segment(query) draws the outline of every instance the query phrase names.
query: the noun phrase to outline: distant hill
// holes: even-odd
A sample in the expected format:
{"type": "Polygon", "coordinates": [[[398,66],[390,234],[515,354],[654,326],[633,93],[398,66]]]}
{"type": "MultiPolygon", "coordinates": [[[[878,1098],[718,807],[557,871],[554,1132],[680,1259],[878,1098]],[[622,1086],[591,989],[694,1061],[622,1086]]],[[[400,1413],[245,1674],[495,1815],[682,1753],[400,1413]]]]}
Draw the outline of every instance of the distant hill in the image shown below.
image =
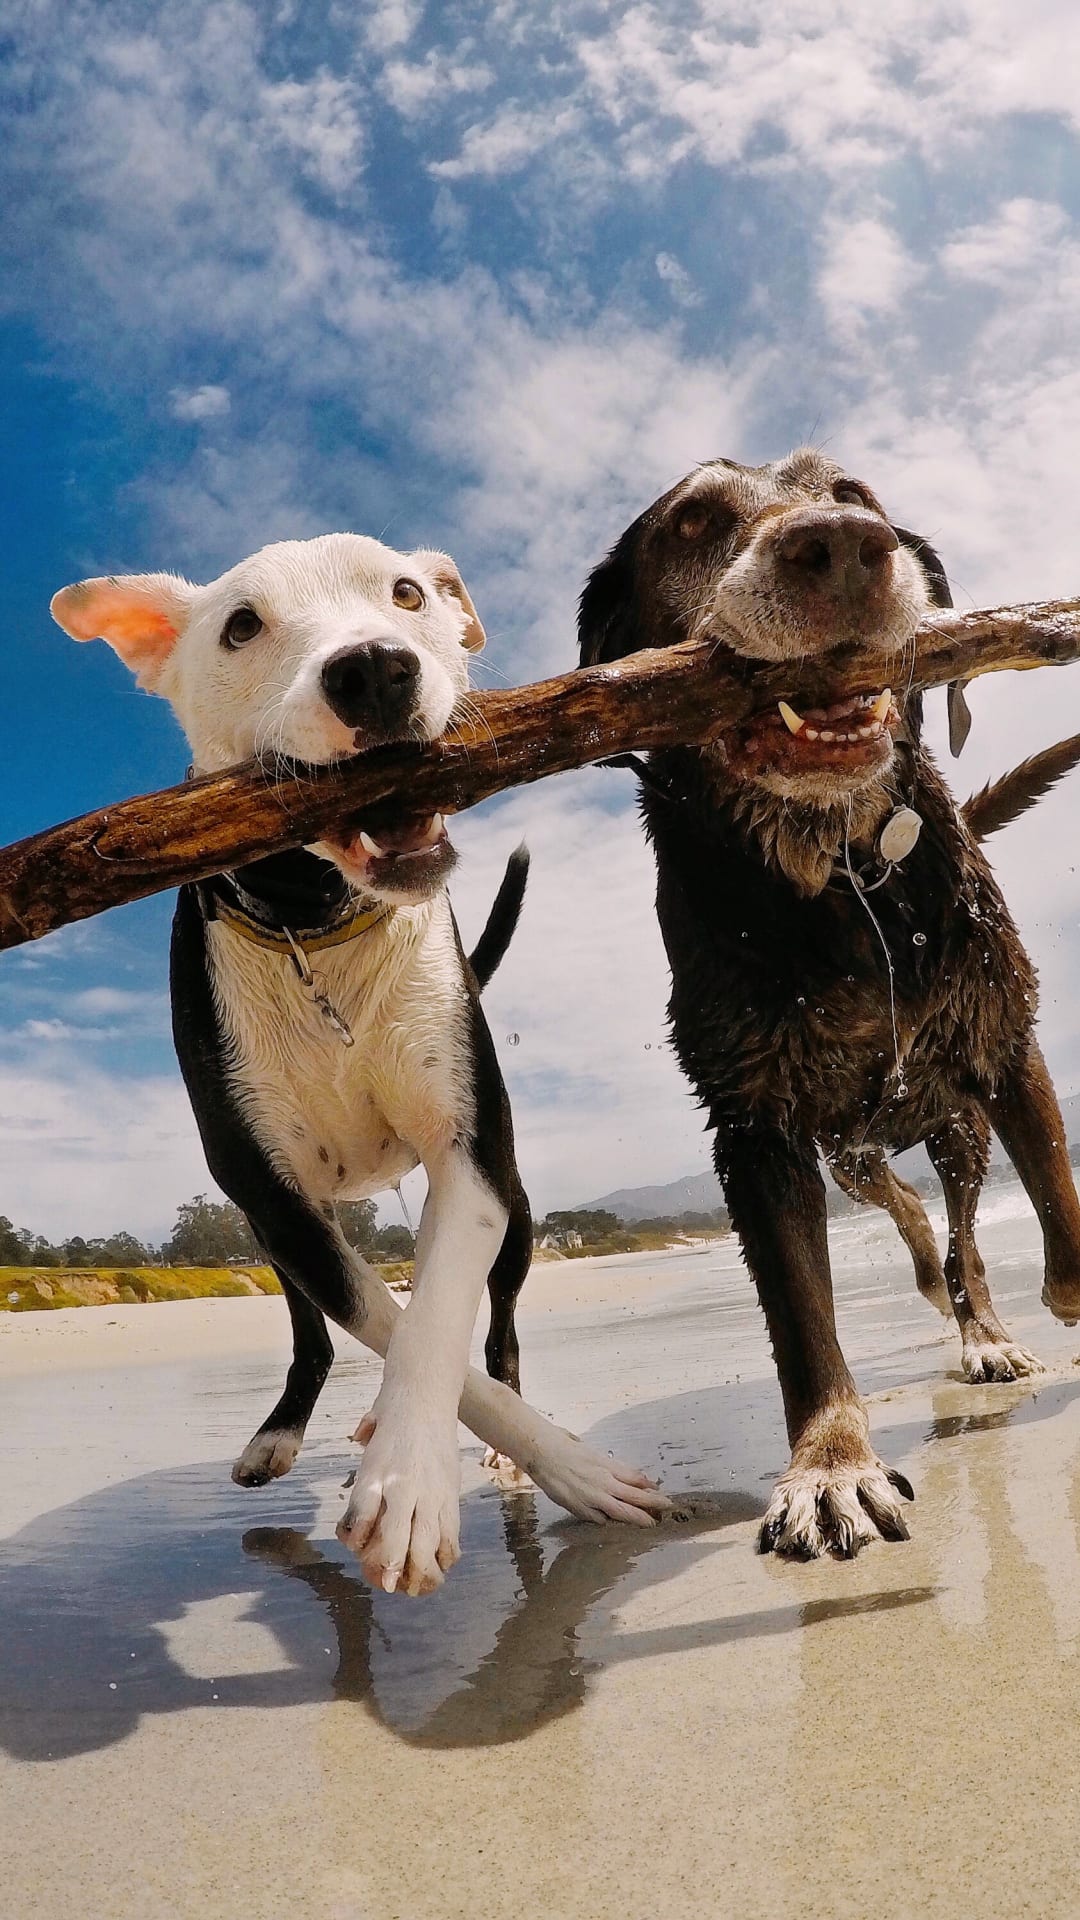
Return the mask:
{"type": "MultiPolygon", "coordinates": [[[[684,1212],[710,1211],[724,1205],[723,1189],[714,1172],[708,1169],[681,1178],[667,1184],[618,1190],[581,1203],[582,1208],[606,1209],[623,1222],[632,1223],[645,1218],[672,1217],[684,1212]]],[[[897,1156],[895,1164],[902,1176],[912,1180],[930,1172],[930,1163],[922,1146],[897,1156]]],[[[1080,1093],[1061,1099],[1066,1138],[1070,1142],[1080,1142],[1080,1093]]],[[[1001,1165],[1006,1158],[995,1137],[991,1157],[993,1165],[1001,1165]]]]}
{"type": "Polygon", "coordinates": [[[723,1205],[723,1190],[713,1170],[706,1170],[688,1175],[668,1184],[619,1190],[581,1204],[584,1209],[603,1209],[615,1214],[620,1221],[632,1223],[642,1219],[662,1217],[668,1218],[687,1212],[711,1211],[723,1205]]]}

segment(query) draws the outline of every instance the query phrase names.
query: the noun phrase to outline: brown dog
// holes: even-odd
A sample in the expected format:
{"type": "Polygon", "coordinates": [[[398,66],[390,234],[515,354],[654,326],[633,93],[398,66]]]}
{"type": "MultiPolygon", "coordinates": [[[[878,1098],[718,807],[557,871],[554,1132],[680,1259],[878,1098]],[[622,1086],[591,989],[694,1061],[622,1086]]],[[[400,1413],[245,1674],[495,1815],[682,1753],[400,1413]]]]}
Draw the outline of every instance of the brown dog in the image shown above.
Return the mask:
{"type": "Polygon", "coordinates": [[[930,603],[950,604],[942,563],[923,539],[891,524],[873,492],[817,452],[804,450],[757,470],[720,460],[700,467],[639,517],[592,576],[581,601],[582,664],[613,660],[638,648],[709,636],[746,660],[791,662],[790,700],[760,711],[713,746],[651,755],[642,805],[658,863],[658,912],[674,980],[670,1008],[676,1051],[715,1128],[715,1162],[769,1326],[793,1451],[762,1525],[761,1548],[813,1556],[828,1547],[850,1556],[871,1538],[907,1536],[897,1493],[912,1497],[907,1482],[875,1457],[864,1410],[836,1337],[819,1147],[843,1181],[896,1182],[882,1156],[924,1141],[944,1186],[951,1235],[944,1272],[970,1379],[1011,1379],[1040,1365],[1010,1338],[993,1309],[972,1230],[993,1124],[1040,1215],[1046,1254],[1044,1301],[1061,1320],[1080,1319],[1080,1216],[1058,1104],[1034,1036],[1036,978],[985,858],[921,741],[921,698],[883,688],[877,697],[844,695],[844,659],[905,646],[930,603]]]}

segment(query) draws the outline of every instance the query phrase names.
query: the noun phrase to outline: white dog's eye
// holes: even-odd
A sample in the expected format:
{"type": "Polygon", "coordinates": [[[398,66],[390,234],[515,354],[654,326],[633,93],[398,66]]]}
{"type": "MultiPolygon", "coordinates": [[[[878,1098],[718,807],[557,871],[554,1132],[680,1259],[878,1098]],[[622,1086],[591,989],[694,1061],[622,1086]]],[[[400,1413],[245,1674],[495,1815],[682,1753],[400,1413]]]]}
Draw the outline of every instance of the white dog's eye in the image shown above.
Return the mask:
{"type": "Polygon", "coordinates": [[[400,578],[393,584],[392,597],[395,605],[409,611],[419,611],[425,605],[425,597],[420,587],[412,579],[400,578]]]}
{"type": "Polygon", "coordinates": [[[245,605],[234,610],[227,619],[221,633],[221,644],[232,650],[238,649],[257,636],[264,626],[261,618],[253,608],[245,605]]]}

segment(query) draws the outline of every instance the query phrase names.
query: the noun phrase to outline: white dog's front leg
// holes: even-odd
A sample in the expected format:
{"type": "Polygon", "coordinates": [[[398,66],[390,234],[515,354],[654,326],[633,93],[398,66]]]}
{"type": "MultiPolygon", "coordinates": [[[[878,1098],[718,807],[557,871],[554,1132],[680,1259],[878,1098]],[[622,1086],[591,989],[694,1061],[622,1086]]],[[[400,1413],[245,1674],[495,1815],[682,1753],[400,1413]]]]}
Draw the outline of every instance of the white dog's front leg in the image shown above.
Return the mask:
{"type": "Polygon", "coordinates": [[[458,1406],[468,1368],[469,1348],[481,1294],[506,1232],[507,1211],[464,1151],[456,1147],[429,1168],[429,1191],[420,1230],[412,1298],[393,1329],[388,1348],[383,1383],[372,1410],[357,1431],[366,1448],[338,1534],[359,1554],[364,1577],[387,1592],[430,1593],[458,1558],[460,1459],[457,1436],[458,1406]]]}

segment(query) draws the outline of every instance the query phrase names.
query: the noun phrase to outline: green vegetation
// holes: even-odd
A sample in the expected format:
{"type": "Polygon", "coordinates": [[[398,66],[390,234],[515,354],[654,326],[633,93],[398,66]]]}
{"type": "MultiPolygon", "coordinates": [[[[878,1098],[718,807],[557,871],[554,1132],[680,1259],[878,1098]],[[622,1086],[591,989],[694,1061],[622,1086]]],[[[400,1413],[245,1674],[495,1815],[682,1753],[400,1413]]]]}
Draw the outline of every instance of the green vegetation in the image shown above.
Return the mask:
{"type": "Polygon", "coordinates": [[[21,1311],[120,1303],[149,1303],[211,1297],[236,1297],[281,1293],[280,1284],[270,1267],[177,1267],[75,1268],[0,1266],[0,1310],[21,1311]]]}
{"type": "Polygon", "coordinates": [[[556,1210],[548,1213],[542,1221],[534,1223],[534,1243],[540,1251],[556,1252],[563,1257],[579,1258],[597,1255],[662,1250],[687,1237],[704,1238],[720,1237],[730,1231],[730,1221],[725,1208],[711,1212],[686,1212],[676,1216],[644,1219],[631,1223],[622,1222],[614,1213],[603,1209],[556,1210]]]}
{"type": "MultiPolygon", "coordinates": [[[[237,1297],[281,1293],[274,1271],[260,1261],[260,1251],[241,1212],[232,1203],[212,1201],[203,1193],[180,1205],[171,1235],[160,1248],[147,1247],[127,1231],[89,1241],[77,1235],[55,1246],[0,1215],[0,1311],[18,1312],[95,1305],[171,1302],[212,1297],[237,1297]]],[[[661,1250],[687,1237],[715,1237],[730,1230],[724,1209],[625,1223],[605,1209],[555,1210],[533,1226],[537,1250],[568,1258],[661,1250]]],[[[375,1203],[367,1200],[342,1205],[337,1212],[346,1239],[378,1267],[389,1286],[399,1291],[411,1287],[415,1238],[406,1226],[378,1226],[375,1203]]]]}
{"type": "MultiPolygon", "coordinates": [[[[0,1215],[0,1267],[78,1269],[147,1268],[155,1265],[185,1268],[221,1268],[234,1264],[257,1266],[262,1255],[242,1212],[230,1202],[214,1202],[203,1193],[180,1205],[171,1235],[160,1247],[146,1245],[124,1230],[106,1238],[88,1240],[78,1235],[56,1245],[0,1215]]],[[[338,1211],[341,1228],[350,1244],[373,1260],[412,1261],[415,1237],[404,1225],[379,1226],[373,1200],[343,1204],[338,1211]]]]}
{"type": "MultiPolygon", "coordinates": [[[[226,1266],[95,1268],[32,1267],[0,1265],[0,1311],[15,1312],[114,1304],[147,1304],[219,1297],[248,1297],[281,1293],[280,1283],[270,1266],[226,1266]]],[[[412,1261],[401,1261],[378,1266],[385,1281],[395,1290],[408,1290],[412,1281],[412,1261]]]]}

